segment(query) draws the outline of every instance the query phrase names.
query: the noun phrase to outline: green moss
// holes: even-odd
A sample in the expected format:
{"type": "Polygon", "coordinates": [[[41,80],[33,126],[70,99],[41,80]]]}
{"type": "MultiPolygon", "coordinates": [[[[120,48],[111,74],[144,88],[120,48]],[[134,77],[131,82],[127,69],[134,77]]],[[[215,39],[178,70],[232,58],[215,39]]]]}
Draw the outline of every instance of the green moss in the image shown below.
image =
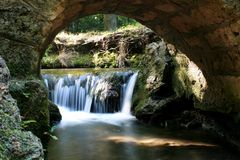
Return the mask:
{"type": "Polygon", "coordinates": [[[138,68],[141,64],[142,61],[145,56],[144,54],[134,54],[129,57],[130,63],[131,68],[138,68]]]}
{"type": "Polygon", "coordinates": [[[4,138],[0,138],[2,145],[1,143],[0,150],[0,158],[8,160],[8,159],[15,160],[21,160],[32,159],[42,157],[43,153],[42,146],[38,138],[35,136],[30,132],[25,132],[20,130],[12,129],[8,129],[4,130],[0,130],[1,137],[3,137],[4,138]]]}
{"type": "Polygon", "coordinates": [[[117,67],[117,54],[113,52],[112,52],[107,51],[105,52],[101,53],[103,52],[95,53],[93,56],[93,62],[96,67],[107,68],[113,68],[117,67]]]}
{"type": "Polygon", "coordinates": [[[142,109],[143,106],[145,102],[149,97],[148,90],[147,92],[146,86],[146,82],[149,72],[149,68],[146,66],[144,66],[148,64],[144,63],[144,56],[141,56],[141,60],[139,64],[137,66],[138,70],[140,71],[138,77],[135,87],[135,94],[133,96],[133,102],[134,110],[135,114],[142,109]]]}
{"type": "MultiPolygon", "coordinates": [[[[108,68],[116,68],[117,66],[117,53],[107,51],[107,52],[100,53],[100,52],[93,54],[87,54],[73,55],[64,57],[66,60],[64,62],[60,61],[59,55],[54,55],[56,54],[51,55],[47,55],[44,57],[43,57],[41,65],[42,65],[42,68],[89,68],[93,67],[108,68]]],[[[127,59],[130,63],[130,66],[133,68],[137,68],[141,62],[143,55],[141,54],[132,54],[127,57],[127,59]]]]}
{"type": "Polygon", "coordinates": [[[1,110],[0,111],[0,119],[1,129],[20,129],[20,125],[19,123],[14,117],[7,114],[1,110]]]}
{"type": "Polygon", "coordinates": [[[200,69],[183,54],[177,54],[173,59],[173,63],[175,68],[172,77],[172,82],[174,90],[178,97],[182,96],[188,98],[192,96],[194,97],[195,103],[202,102],[204,97],[205,91],[207,89],[207,85],[206,80],[200,69]]]}
{"type": "Polygon", "coordinates": [[[2,145],[2,141],[0,144],[0,159],[3,160],[9,160],[10,157],[7,155],[6,151],[6,147],[3,143],[2,145]]]}
{"type": "Polygon", "coordinates": [[[139,111],[141,111],[144,104],[149,97],[149,96],[148,92],[146,88],[146,84],[147,78],[150,72],[152,65],[148,65],[151,63],[151,58],[146,54],[142,55],[138,55],[131,58],[132,62],[132,63],[135,67],[136,64],[136,67],[139,71],[139,73],[137,81],[135,87],[135,93],[133,96],[133,102],[134,112],[135,116],[139,111]]]}
{"type": "Polygon", "coordinates": [[[144,105],[144,104],[148,98],[148,95],[146,91],[145,92],[145,88],[141,87],[137,88],[135,92],[137,93],[135,95],[134,93],[133,100],[134,112],[135,114],[141,110],[144,105]]]}
{"type": "Polygon", "coordinates": [[[47,55],[44,57],[43,57],[41,65],[42,65],[42,68],[87,68],[94,67],[93,58],[92,54],[82,54],[80,55],[73,55],[66,57],[68,56],[63,57],[65,58],[65,61],[64,62],[59,59],[61,59],[59,55],[47,55]]]}
{"type": "Polygon", "coordinates": [[[34,75],[35,77],[37,76],[39,55],[35,49],[35,48],[32,47],[24,44],[15,42],[16,41],[11,41],[7,39],[0,37],[0,42],[2,47],[0,49],[1,56],[5,59],[9,69],[12,77],[16,77],[20,78],[27,77],[30,75],[34,75]]]}
{"type": "Polygon", "coordinates": [[[48,55],[53,55],[56,51],[56,46],[55,48],[53,44],[50,44],[46,50],[45,53],[45,57],[50,56],[48,55]]]}
{"type": "Polygon", "coordinates": [[[190,60],[183,54],[177,54],[173,59],[174,71],[172,76],[172,80],[173,88],[175,92],[178,97],[189,97],[193,94],[192,90],[192,86],[191,82],[189,78],[188,69],[190,60]]]}
{"type": "Polygon", "coordinates": [[[45,68],[60,68],[62,66],[58,58],[58,55],[50,55],[52,56],[47,56],[43,57],[42,62],[42,67],[45,68]]]}
{"type": "Polygon", "coordinates": [[[52,126],[60,122],[62,118],[62,117],[59,110],[58,106],[54,104],[54,103],[49,100],[48,103],[49,103],[49,107],[50,121],[50,125],[52,126]]]}
{"type": "MultiPolygon", "coordinates": [[[[20,116],[18,110],[14,113],[8,112],[3,111],[3,109],[1,105],[0,108],[0,125],[1,123],[0,130],[0,159],[3,160],[9,160],[7,159],[16,160],[22,160],[40,157],[43,153],[42,152],[42,147],[40,142],[39,139],[29,132],[24,132],[21,130],[20,121],[20,116]]],[[[3,106],[7,106],[12,108],[16,108],[16,106],[12,103],[11,102],[12,98],[9,98],[8,101],[2,101],[0,105],[4,104],[3,106]],[[10,101],[10,106],[6,105],[6,103],[9,103],[10,101]]],[[[10,109],[13,110],[15,109],[10,109]]]]}
{"type": "Polygon", "coordinates": [[[80,55],[74,56],[71,62],[71,66],[69,67],[74,68],[88,68],[93,67],[95,66],[93,62],[92,63],[93,59],[93,55],[91,54],[84,54],[80,55]]]}
{"type": "Polygon", "coordinates": [[[42,81],[40,80],[32,80],[30,81],[12,81],[10,85],[10,92],[12,95],[17,101],[18,105],[20,109],[21,116],[23,116],[23,120],[35,120],[36,122],[37,123],[32,123],[28,125],[26,129],[31,131],[35,134],[40,137],[43,137],[44,132],[49,130],[49,119],[48,100],[48,94],[46,89],[42,81]]]}

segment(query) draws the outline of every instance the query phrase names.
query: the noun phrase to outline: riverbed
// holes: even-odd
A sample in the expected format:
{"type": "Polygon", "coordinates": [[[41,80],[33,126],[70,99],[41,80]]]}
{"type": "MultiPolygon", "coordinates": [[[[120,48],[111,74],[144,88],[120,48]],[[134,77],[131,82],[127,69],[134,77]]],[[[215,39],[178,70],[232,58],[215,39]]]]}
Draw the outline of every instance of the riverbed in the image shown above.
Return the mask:
{"type": "Polygon", "coordinates": [[[228,148],[224,147],[212,136],[203,131],[175,130],[163,129],[138,122],[135,117],[119,113],[111,114],[95,114],[80,112],[74,112],[64,111],[61,109],[63,116],[63,120],[57,127],[54,133],[58,138],[58,140],[51,139],[48,148],[48,160],[238,160],[240,157],[228,150],[228,148]]]}

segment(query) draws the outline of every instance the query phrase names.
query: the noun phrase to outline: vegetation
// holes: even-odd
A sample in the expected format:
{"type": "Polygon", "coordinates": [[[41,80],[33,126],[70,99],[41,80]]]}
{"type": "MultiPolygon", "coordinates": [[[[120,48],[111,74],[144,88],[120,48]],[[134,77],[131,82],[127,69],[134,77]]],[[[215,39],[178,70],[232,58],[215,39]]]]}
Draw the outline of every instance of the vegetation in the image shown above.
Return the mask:
{"type": "MultiPolygon", "coordinates": [[[[118,66],[118,62],[117,60],[118,54],[114,52],[105,51],[107,52],[98,52],[94,54],[86,54],[76,55],[68,57],[63,57],[59,55],[48,55],[43,58],[42,63],[42,68],[93,68],[97,67],[102,68],[117,68],[118,66]],[[66,58],[65,59],[65,60],[62,59],[66,58]]],[[[143,56],[142,54],[132,54],[134,55],[130,55],[126,58],[129,63],[129,67],[136,68],[139,64],[143,56]]]]}
{"type": "Polygon", "coordinates": [[[58,55],[53,55],[49,56],[47,55],[43,57],[42,62],[42,67],[45,68],[59,68],[61,65],[59,60],[58,59],[58,55]]]}
{"type": "MultiPolygon", "coordinates": [[[[142,56],[142,51],[138,51],[130,53],[128,52],[129,48],[128,44],[123,50],[124,57],[120,57],[119,48],[119,37],[127,38],[136,33],[139,29],[143,29],[139,23],[132,23],[135,25],[127,25],[127,21],[121,23],[126,25],[119,28],[113,33],[108,31],[97,32],[93,31],[85,33],[79,33],[75,34],[65,32],[61,32],[55,39],[54,43],[49,46],[42,60],[42,68],[92,68],[96,67],[105,68],[131,67],[133,68],[137,67],[142,56]],[[119,65],[123,60],[125,65],[119,65]],[[112,44],[107,44],[109,40],[112,44]],[[107,47],[104,46],[106,42],[107,47]]],[[[135,43],[135,41],[127,40],[126,43],[135,43]]],[[[135,38],[136,40],[141,36],[135,38]]]]}
{"type": "Polygon", "coordinates": [[[55,55],[47,55],[43,57],[42,62],[42,68],[88,68],[95,67],[93,61],[92,63],[93,55],[91,54],[84,54],[71,56],[63,55],[57,55],[53,54],[55,55]]]}
{"type": "MultiPolygon", "coordinates": [[[[110,30],[106,23],[110,21],[106,20],[109,16],[107,16],[103,14],[97,14],[95,15],[87,16],[83,18],[81,18],[71,23],[65,30],[65,31],[73,33],[78,33],[93,32],[108,31],[110,30]]],[[[115,16],[116,20],[116,29],[130,25],[137,25],[140,24],[136,21],[132,19],[126,17],[120,16],[115,16]]]]}
{"type": "Polygon", "coordinates": [[[29,126],[30,123],[36,123],[36,121],[34,120],[25,120],[21,122],[21,126],[24,130],[25,129],[29,126]]]}
{"type": "Polygon", "coordinates": [[[95,65],[95,67],[108,68],[113,68],[117,67],[117,54],[113,52],[106,51],[106,52],[101,53],[101,52],[94,54],[93,58],[93,62],[95,65]]]}

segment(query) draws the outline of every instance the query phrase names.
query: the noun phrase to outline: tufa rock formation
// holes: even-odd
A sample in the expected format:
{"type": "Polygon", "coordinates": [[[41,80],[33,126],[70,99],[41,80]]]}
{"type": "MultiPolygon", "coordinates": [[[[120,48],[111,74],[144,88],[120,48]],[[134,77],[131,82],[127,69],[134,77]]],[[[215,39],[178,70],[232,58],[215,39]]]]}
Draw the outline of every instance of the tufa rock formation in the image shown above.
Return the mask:
{"type": "Polygon", "coordinates": [[[206,80],[200,69],[183,54],[173,46],[169,44],[165,44],[164,41],[158,41],[147,45],[146,50],[146,54],[142,61],[140,68],[138,86],[134,99],[135,109],[135,114],[138,119],[146,123],[155,124],[164,127],[176,129],[176,128],[199,129],[203,129],[208,131],[220,139],[229,146],[234,148],[240,150],[240,131],[239,122],[228,114],[220,113],[219,112],[203,111],[196,108],[196,104],[200,103],[201,100],[206,91],[207,85],[206,80]]]}
{"type": "Polygon", "coordinates": [[[30,159],[43,160],[43,150],[42,145],[39,138],[38,138],[30,132],[23,131],[23,126],[24,122],[21,119],[20,113],[15,100],[11,96],[9,93],[8,86],[10,75],[9,71],[6,65],[4,60],[0,57],[0,143],[0,159],[8,160],[12,159],[23,160],[30,159]]]}

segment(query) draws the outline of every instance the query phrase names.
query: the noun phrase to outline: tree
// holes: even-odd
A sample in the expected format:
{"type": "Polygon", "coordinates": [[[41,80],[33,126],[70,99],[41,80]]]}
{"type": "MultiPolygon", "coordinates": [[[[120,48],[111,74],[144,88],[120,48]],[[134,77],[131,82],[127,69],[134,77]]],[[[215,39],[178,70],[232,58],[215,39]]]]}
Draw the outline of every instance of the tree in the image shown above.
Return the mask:
{"type": "Polygon", "coordinates": [[[117,16],[113,14],[104,14],[104,29],[107,31],[115,31],[117,28],[117,16]]]}
{"type": "Polygon", "coordinates": [[[134,25],[138,23],[134,20],[127,17],[114,15],[115,14],[97,14],[95,15],[87,16],[76,20],[71,23],[65,30],[68,32],[73,33],[80,33],[94,31],[114,31],[120,27],[126,26],[129,25],[134,25]]]}

